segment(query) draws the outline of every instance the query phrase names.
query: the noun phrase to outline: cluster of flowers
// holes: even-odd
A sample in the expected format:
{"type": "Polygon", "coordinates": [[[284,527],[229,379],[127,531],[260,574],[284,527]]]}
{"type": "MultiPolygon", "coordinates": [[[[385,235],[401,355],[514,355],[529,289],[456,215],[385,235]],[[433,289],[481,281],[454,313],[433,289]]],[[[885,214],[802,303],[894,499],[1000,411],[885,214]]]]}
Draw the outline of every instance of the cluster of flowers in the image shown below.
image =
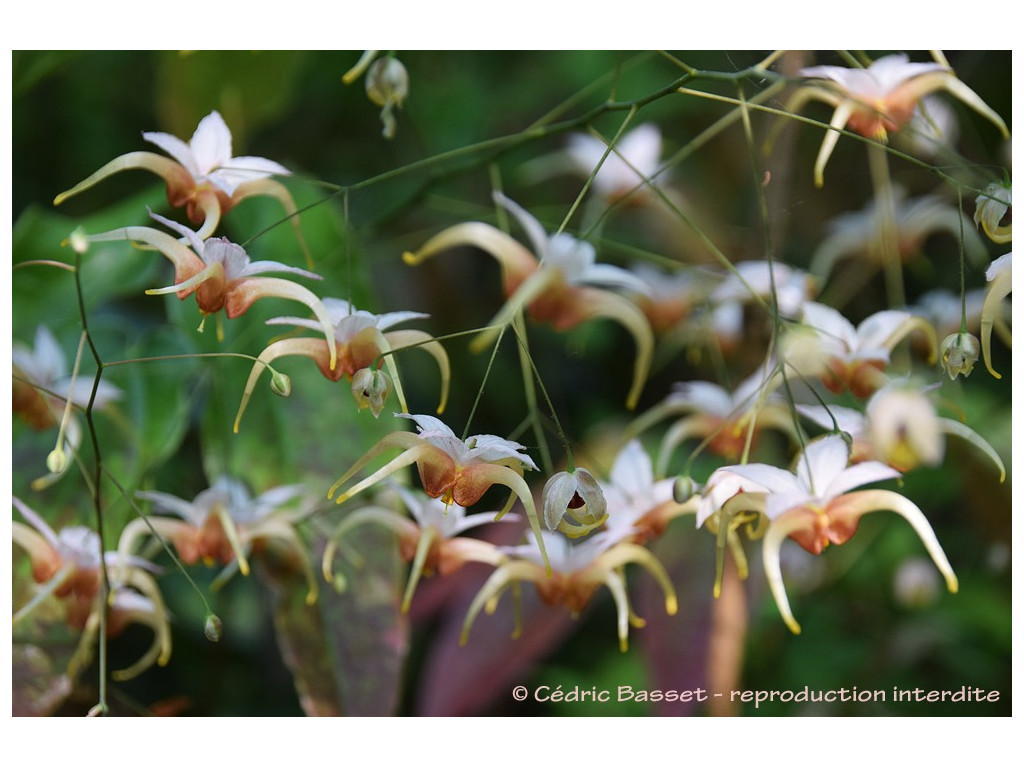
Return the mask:
{"type": "MultiPolygon", "coordinates": [[[[427,315],[405,311],[374,315],[267,272],[318,280],[312,271],[269,261],[251,261],[241,245],[213,236],[222,215],[244,198],[265,194],[278,199],[299,230],[295,204],[279,180],[288,169],[263,158],[231,157],[231,134],[216,111],[202,120],[189,144],[164,133],[143,134],[171,157],[138,151],[121,156],[55,200],[57,204],[122,169],[147,169],[165,179],[170,205],[184,208],[196,231],[151,212],[166,230],[135,226],[74,239],[83,250],[96,241],[128,240],[157,250],[175,265],[174,284],[146,292],[196,298],[200,314],[239,318],[257,299],[273,296],[303,303],[314,317],[278,317],[268,322],[323,333],[277,339],[259,354],[244,389],[234,426],[235,432],[264,369],[270,369],[272,391],[288,396],[292,383],[272,364],[284,355],[306,356],[330,381],[349,380],[356,405],[378,417],[393,389],[402,413],[418,430],[389,433],[347,470],[326,495],[340,505],[387,480],[379,499],[348,512],[332,534],[321,565],[327,583],[342,583],[333,570],[351,529],[370,522],[395,531],[403,557],[412,564],[403,603],[407,610],[422,573],[449,574],[470,561],[495,568],[466,613],[463,642],[481,609],[493,610],[510,585],[532,581],[543,600],[579,612],[603,583],[616,601],[620,644],[625,649],[629,625],[643,626],[629,605],[624,567],[635,562],[661,585],[668,614],[676,612],[676,591],[664,568],[645,546],[676,517],[690,514],[747,573],[743,538],[761,542],[766,577],[786,626],[798,633],[781,577],[780,546],[789,537],[814,555],[853,536],[864,513],[891,509],[910,523],[953,593],[957,579],[925,515],[911,500],[892,490],[861,488],[943,460],[945,433],[967,439],[1005,472],[997,452],[963,423],[939,416],[930,393],[936,385],[917,386],[893,366],[893,350],[907,338],[952,378],[968,375],[981,354],[991,374],[991,330],[1011,342],[1002,304],[1011,287],[1009,252],[987,267],[988,288],[981,299],[936,295],[914,308],[879,311],[855,325],[836,309],[812,300],[838,261],[854,254],[884,262],[911,257],[934,231],[963,232],[960,212],[931,197],[907,201],[898,193],[838,219],[806,272],[769,261],[742,262],[726,270],[684,269],[668,274],[645,265],[631,270],[597,262],[594,245],[562,231],[550,234],[536,218],[499,192],[493,201],[517,221],[531,247],[486,222],[467,222],[451,226],[402,258],[412,267],[453,247],[471,245],[497,259],[506,302],[470,345],[478,351],[524,330],[526,317],[564,331],[596,318],[614,319],[631,335],[636,349],[625,405],[632,410],[639,404],[659,338],[731,348],[740,342],[746,304],[769,310],[777,341],[752,376],[732,391],[708,381],[681,382],[664,400],[636,418],[605,480],[576,465],[547,478],[538,505],[525,472],[540,470],[522,444],[486,433],[462,439],[436,416],[409,415],[393,352],[418,346],[435,358],[441,374],[440,415],[447,400],[450,366],[443,344],[425,331],[390,329],[427,315]],[[677,448],[692,438],[725,462],[702,483],[669,474],[677,448]],[[517,501],[531,526],[527,544],[502,547],[462,534],[482,524],[509,519],[517,501]],[[789,468],[747,462],[750,447],[765,428],[784,434],[795,455],[789,468]],[[494,484],[511,491],[499,512],[468,513],[494,484]],[[672,417],[653,460],[637,438],[672,417]],[[415,465],[423,491],[395,483],[391,475],[415,465]],[[857,402],[856,409],[825,402],[816,385],[857,402]],[[395,449],[399,454],[348,486],[371,462],[395,449]],[[825,433],[812,440],[802,424],[825,433]],[[895,225],[896,240],[880,234],[895,225]],[[967,331],[976,322],[982,342],[967,331]]],[[[297,485],[272,489],[253,499],[242,484],[224,477],[190,502],[165,493],[139,493],[161,513],[136,519],[123,530],[116,553],[99,553],[99,539],[84,528],[53,529],[19,499],[14,504],[31,527],[15,524],[15,541],[29,552],[41,590],[15,617],[16,622],[46,595],[68,600],[70,624],[95,629],[100,565],[110,568],[112,626],[139,620],[155,628],[154,647],[129,673],[170,655],[167,613],[139,544],[152,535],[165,540],[185,564],[203,561],[248,573],[248,559],[264,542],[277,541],[296,555],[308,580],[308,601],[317,600],[318,580],[296,525],[312,508],[297,485]]],[[[861,70],[826,67],[807,68],[791,109],[817,97],[836,108],[814,171],[817,183],[844,128],[880,143],[911,126],[925,95],[945,89],[1006,131],[1004,123],[941,62],[918,64],[890,55],[861,70]]],[[[658,207],[666,194],[660,179],[661,135],[653,125],[643,125],[610,147],[592,136],[574,137],[567,163],[591,179],[593,193],[608,205],[625,198],[658,207]]],[[[45,426],[84,401],[51,336],[40,328],[34,351],[17,346],[15,407],[45,426]]],[[[995,183],[978,196],[974,222],[996,243],[1010,242],[1010,189],[995,183]]],[[[74,455],[82,432],[78,426],[61,430],[57,449],[74,455]]],[[[121,395],[111,387],[92,402],[93,409],[121,395]]],[[[48,483],[67,467],[52,466],[48,483]]],[[[376,78],[391,59],[379,59],[376,78]]]]}

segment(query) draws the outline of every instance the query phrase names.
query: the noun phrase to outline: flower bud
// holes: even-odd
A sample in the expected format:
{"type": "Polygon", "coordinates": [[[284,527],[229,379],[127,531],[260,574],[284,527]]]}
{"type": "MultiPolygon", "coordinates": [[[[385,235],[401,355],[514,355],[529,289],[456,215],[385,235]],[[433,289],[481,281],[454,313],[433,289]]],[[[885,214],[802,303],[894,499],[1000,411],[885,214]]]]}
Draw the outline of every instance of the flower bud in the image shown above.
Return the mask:
{"type": "Polygon", "coordinates": [[[940,347],[942,368],[948,373],[951,380],[962,374],[966,378],[971,372],[979,357],[980,347],[977,339],[973,334],[961,332],[949,335],[942,343],[940,347]]]}
{"type": "Polygon", "coordinates": [[[204,630],[204,634],[209,641],[214,642],[219,642],[222,636],[222,631],[223,627],[222,620],[216,614],[210,613],[205,617],[204,630]]]}
{"type": "Polygon", "coordinates": [[[46,465],[49,471],[54,474],[60,474],[67,468],[68,460],[67,455],[63,449],[58,445],[55,449],[48,454],[46,461],[46,465]]]}
{"type": "Polygon", "coordinates": [[[673,498],[676,503],[683,504],[693,497],[699,488],[691,476],[678,476],[674,482],[673,487],[673,498]]]}
{"type": "Polygon", "coordinates": [[[375,418],[379,416],[384,404],[392,389],[392,383],[389,376],[384,372],[378,369],[362,368],[352,376],[351,391],[360,411],[368,407],[375,418]]]}
{"type": "Polygon", "coordinates": [[[290,397],[292,390],[290,377],[283,373],[272,369],[271,376],[270,386],[273,393],[282,397],[290,397]]]}
{"type": "Polygon", "coordinates": [[[373,61],[368,70],[365,82],[367,95],[372,102],[383,108],[380,115],[384,126],[383,135],[389,139],[393,138],[396,130],[396,122],[392,112],[394,107],[400,108],[408,94],[409,85],[407,69],[395,58],[390,56],[373,61]]]}
{"type": "Polygon", "coordinates": [[[551,477],[546,484],[543,493],[545,523],[549,530],[558,530],[573,538],[582,536],[603,525],[608,516],[606,512],[607,503],[600,485],[587,469],[578,468],[571,472],[561,472],[551,477]]]}

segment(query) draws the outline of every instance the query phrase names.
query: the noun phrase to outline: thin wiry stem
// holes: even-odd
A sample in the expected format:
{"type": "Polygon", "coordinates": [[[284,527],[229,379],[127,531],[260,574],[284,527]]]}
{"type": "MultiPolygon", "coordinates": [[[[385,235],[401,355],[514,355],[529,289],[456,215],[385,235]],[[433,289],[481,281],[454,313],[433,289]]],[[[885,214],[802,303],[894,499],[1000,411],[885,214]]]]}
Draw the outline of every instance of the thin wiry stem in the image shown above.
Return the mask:
{"type": "MultiPolygon", "coordinates": [[[[89,400],[85,409],[85,416],[94,454],[94,465],[92,495],[101,554],[106,552],[103,511],[101,488],[102,456],[93,416],[93,409],[105,365],[88,330],[87,313],[81,283],[81,254],[76,252],[74,276],[78,306],[82,327],[82,332],[88,344],[97,367],[89,400]]],[[[107,630],[110,589],[110,579],[105,560],[101,557],[100,569],[101,573],[101,586],[99,619],[98,657],[99,671],[98,700],[97,708],[99,714],[106,715],[108,710],[107,703],[107,630]]]]}

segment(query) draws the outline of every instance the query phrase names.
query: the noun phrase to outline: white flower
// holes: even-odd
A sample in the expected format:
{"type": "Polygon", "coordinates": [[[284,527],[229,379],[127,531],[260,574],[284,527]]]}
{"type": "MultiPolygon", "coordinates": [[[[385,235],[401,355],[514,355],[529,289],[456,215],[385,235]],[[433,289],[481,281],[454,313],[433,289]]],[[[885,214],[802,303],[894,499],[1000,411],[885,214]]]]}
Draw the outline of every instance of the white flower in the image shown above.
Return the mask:
{"type": "Polygon", "coordinates": [[[506,302],[488,325],[471,343],[471,349],[479,353],[495,340],[524,310],[533,320],[550,322],[557,331],[567,330],[595,317],[604,317],[618,321],[633,337],[637,348],[632,386],[627,398],[627,408],[635,407],[653,358],[654,336],[647,318],[634,302],[605,287],[646,295],[648,290],[643,280],[623,268],[596,263],[595,247],[564,232],[548,235],[540,222],[499,192],[493,198],[517,219],[534,247],[533,253],[503,231],[482,222],[459,223],[434,236],[417,251],[403,253],[403,261],[413,266],[444,250],[459,246],[474,246],[491,255],[500,263],[506,302]]]}
{"type": "MultiPolygon", "coordinates": [[[[929,195],[908,199],[904,189],[894,184],[892,203],[899,255],[904,260],[920,252],[926,240],[935,233],[944,231],[957,240],[964,232],[964,248],[968,255],[979,256],[984,253],[984,247],[977,233],[965,225],[965,220],[956,206],[949,204],[937,195],[929,195]]],[[[874,198],[860,211],[842,214],[831,220],[828,227],[829,233],[813,254],[810,272],[824,279],[830,274],[836,262],[851,256],[863,257],[873,265],[882,264],[886,257],[885,242],[881,237],[888,214],[880,199],[874,198]]]]}
{"type": "Polygon", "coordinates": [[[836,108],[820,149],[815,167],[815,184],[822,187],[824,169],[840,135],[839,131],[849,126],[850,130],[877,141],[886,141],[889,132],[899,130],[909,123],[920,100],[925,96],[939,90],[946,90],[997,125],[1006,139],[1010,135],[1003,120],[990,108],[944,64],[936,62],[910,62],[905,54],[893,54],[878,59],[865,69],[830,66],[819,66],[802,69],[800,74],[814,81],[799,92],[791,108],[812,98],[823,100],[836,108]]]}
{"type": "MultiPolygon", "coordinates": [[[[346,535],[358,526],[369,523],[380,525],[392,530],[398,537],[401,557],[412,564],[402,605],[402,612],[408,611],[415,589],[422,574],[436,572],[442,575],[450,574],[469,561],[498,565],[505,557],[497,547],[485,541],[459,535],[469,530],[494,522],[494,512],[467,514],[466,508],[456,504],[450,504],[393,483],[390,487],[412,515],[413,521],[383,506],[362,507],[346,517],[333,532],[324,550],[322,568],[325,579],[343,589],[344,579],[336,579],[333,569],[333,560],[346,535]]],[[[518,515],[507,515],[500,522],[518,521],[518,515]]],[[[358,561],[359,555],[353,551],[351,558],[358,561]]]]}
{"type": "Polygon", "coordinates": [[[604,157],[604,161],[593,180],[592,187],[597,194],[609,201],[614,201],[651,182],[658,172],[662,145],[661,133],[656,124],[646,122],[623,135],[609,153],[607,144],[590,134],[574,134],[570,137],[567,152],[572,168],[580,175],[589,176],[604,157]]]}
{"type": "Polygon", "coordinates": [[[659,536],[673,517],[692,511],[693,505],[676,503],[673,497],[674,479],[656,480],[653,463],[639,440],[633,439],[628,442],[615,458],[610,474],[610,482],[602,484],[610,515],[607,529],[615,535],[624,530],[630,539],[642,544],[645,539],[659,536]]]}
{"type": "MultiPolygon", "coordinates": [[[[933,328],[924,318],[903,310],[883,310],[868,317],[856,327],[834,308],[808,301],[803,310],[803,323],[817,335],[817,344],[812,352],[809,344],[799,351],[798,355],[787,360],[800,374],[807,376],[821,376],[825,385],[832,391],[839,393],[848,388],[856,397],[864,397],[878,389],[881,384],[881,372],[889,363],[891,350],[904,338],[916,329],[923,332],[929,341],[930,363],[934,363],[937,355],[937,342],[933,328]]],[[[806,330],[798,329],[796,334],[805,334],[806,330]]]]}
{"type": "Polygon", "coordinates": [[[287,175],[291,172],[279,163],[264,158],[247,156],[232,157],[232,134],[218,111],[213,111],[201,120],[188,144],[171,134],[159,132],[143,132],[143,138],[159,147],[176,160],[191,174],[197,185],[207,181],[215,185],[230,197],[239,185],[248,182],[267,178],[273,175],[287,175]]]}
{"type": "Polygon", "coordinates": [[[352,393],[360,410],[370,405],[372,414],[377,417],[393,385],[401,410],[407,410],[404,391],[393,352],[408,347],[418,347],[432,356],[437,363],[441,377],[441,394],[437,412],[442,413],[446,407],[450,378],[450,362],[444,347],[426,332],[412,329],[386,331],[394,326],[415,319],[428,318],[426,314],[408,311],[391,312],[378,315],[356,308],[347,301],[334,298],[323,298],[324,316],[317,315],[317,320],[288,316],[267,319],[267,325],[289,325],[321,331],[324,320],[333,330],[331,343],[306,337],[288,337],[274,341],[262,352],[251,370],[236,417],[233,429],[237,432],[249,399],[261,375],[277,359],[288,356],[302,356],[311,358],[325,377],[334,382],[346,377],[352,381],[352,393]],[[362,394],[367,375],[375,378],[375,393],[362,394]],[[382,361],[388,374],[376,370],[382,361]],[[357,376],[364,380],[358,384],[354,381],[357,376]],[[336,359],[341,365],[333,365],[336,359]],[[390,382],[382,380],[386,375],[390,382]]]}
{"type": "Polygon", "coordinates": [[[534,534],[540,534],[540,520],[529,487],[522,477],[526,469],[538,469],[521,444],[492,435],[475,435],[465,440],[459,439],[448,426],[438,419],[427,415],[394,414],[416,422],[418,433],[397,432],[387,435],[365,453],[328,491],[329,500],[354,475],[378,455],[392,448],[401,448],[403,453],[338,496],[335,503],[341,504],[406,466],[416,464],[424,491],[432,498],[440,498],[445,505],[455,504],[470,508],[494,484],[503,485],[512,491],[507,503],[494,519],[501,519],[511,508],[517,498],[523,503],[534,534]]]}
{"type": "Polygon", "coordinates": [[[736,264],[735,268],[711,294],[711,303],[718,306],[726,306],[745,303],[757,298],[767,301],[775,294],[780,315],[794,317],[815,291],[814,279],[806,272],[778,263],[771,264],[766,261],[748,261],[736,264]]]}
{"type": "Polygon", "coordinates": [[[628,627],[632,620],[642,626],[642,621],[632,616],[625,584],[624,566],[632,561],[641,565],[655,578],[664,592],[666,612],[670,615],[676,614],[677,602],[675,591],[663,566],[648,550],[636,544],[624,541],[609,532],[600,533],[576,544],[555,532],[544,531],[525,545],[501,548],[511,557],[499,565],[475,597],[464,620],[461,641],[465,645],[472,623],[484,605],[494,606],[505,588],[514,582],[533,581],[543,602],[562,605],[576,615],[583,610],[598,587],[603,583],[612,594],[617,608],[617,626],[621,651],[627,651],[628,627]],[[551,570],[546,572],[545,565],[549,561],[551,570]]]}
{"type": "Polygon", "coordinates": [[[873,511],[889,509],[904,517],[912,526],[946,580],[949,591],[957,592],[957,579],[927,519],[918,507],[900,494],[884,490],[853,491],[862,485],[901,476],[899,472],[879,462],[870,461],[848,466],[850,450],[845,441],[839,435],[831,435],[809,444],[797,459],[795,473],[765,464],[736,465],[722,470],[762,485],[767,491],[761,493],[747,493],[725,503],[723,513],[750,510],[763,514],[771,521],[764,536],[763,559],[768,583],[787,626],[796,634],[800,629],[791,612],[781,575],[780,546],[788,536],[813,554],[819,554],[831,544],[842,545],[855,534],[861,517],[873,511]]]}
{"type": "Polygon", "coordinates": [[[305,548],[294,527],[294,523],[308,512],[307,506],[302,505],[296,510],[289,510],[284,507],[301,496],[304,490],[302,485],[279,486],[254,497],[243,483],[230,477],[220,477],[207,489],[201,492],[190,502],[168,493],[153,491],[139,491],[137,496],[154,504],[156,511],[175,515],[179,520],[155,514],[133,520],[124,528],[119,544],[119,552],[123,558],[130,554],[137,540],[155,531],[173,544],[180,559],[188,565],[201,560],[210,565],[218,563],[228,566],[223,575],[229,575],[236,567],[244,576],[249,574],[248,556],[253,543],[259,540],[277,540],[295,553],[305,572],[308,586],[307,603],[316,602],[317,587],[305,548]]]}

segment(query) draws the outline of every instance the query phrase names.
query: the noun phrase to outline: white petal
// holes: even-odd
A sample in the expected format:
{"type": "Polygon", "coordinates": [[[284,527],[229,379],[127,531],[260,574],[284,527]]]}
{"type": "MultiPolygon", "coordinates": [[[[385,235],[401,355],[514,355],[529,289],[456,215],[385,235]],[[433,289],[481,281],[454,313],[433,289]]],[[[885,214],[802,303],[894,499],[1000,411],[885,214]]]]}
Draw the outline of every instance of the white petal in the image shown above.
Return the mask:
{"type": "Polygon", "coordinates": [[[298,275],[312,279],[319,280],[324,279],[320,275],[300,268],[292,267],[276,261],[259,261],[257,262],[251,262],[243,268],[241,275],[245,276],[269,272],[285,272],[298,275]]]}
{"type": "Polygon", "coordinates": [[[862,485],[900,477],[900,472],[880,462],[872,461],[865,461],[848,468],[837,476],[824,491],[824,495],[830,499],[834,498],[862,485]]]}
{"type": "Polygon", "coordinates": [[[202,176],[191,148],[182,140],[170,134],[159,132],[144,132],[142,135],[145,140],[156,145],[176,160],[194,177],[202,176]]]}
{"type": "Polygon", "coordinates": [[[822,439],[809,443],[803,453],[796,461],[796,474],[805,490],[815,496],[820,497],[825,495],[825,490],[847,466],[849,461],[849,447],[840,435],[830,435],[822,439]]]}
{"type": "Polygon", "coordinates": [[[535,254],[539,260],[547,253],[549,237],[539,221],[514,202],[499,192],[495,192],[493,197],[495,201],[515,217],[526,233],[534,248],[535,254]]]}
{"type": "Polygon", "coordinates": [[[231,133],[223,119],[217,111],[213,111],[201,120],[192,137],[190,144],[190,148],[200,175],[205,176],[231,159],[231,150],[232,144],[231,133]]]}
{"type": "Polygon", "coordinates": [[[639,440],[633,439],[621,450],[616,458],[610,473],[610,479],[616,487],[625,491],[631,496],[636,497],[654,483],[653,464],[639,440]]]}

